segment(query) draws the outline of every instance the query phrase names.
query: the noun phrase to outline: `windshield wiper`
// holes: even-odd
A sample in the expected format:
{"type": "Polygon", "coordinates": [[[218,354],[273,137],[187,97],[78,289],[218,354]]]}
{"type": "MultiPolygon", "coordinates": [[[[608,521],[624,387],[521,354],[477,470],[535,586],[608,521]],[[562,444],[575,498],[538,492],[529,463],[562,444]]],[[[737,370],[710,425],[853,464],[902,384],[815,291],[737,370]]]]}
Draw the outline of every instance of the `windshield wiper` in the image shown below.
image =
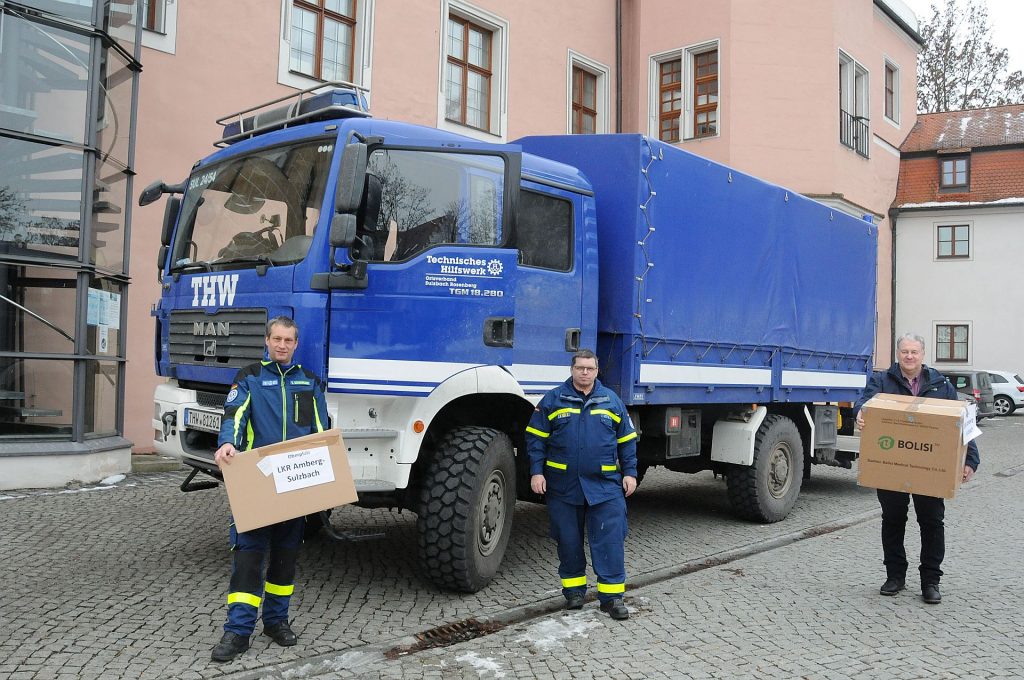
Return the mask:
{"type": "Polygon", "coordinates": [[[172,267],[169,271],[170,274],[179,273],[201,269],[209,272],[213,271],[211,263],[204,261],[199,261],[180,265],[172,267]]]}
{"type": "Polygon", "coordinates": [[[225,260],[219,260],[215,263],[218,265],[254,263],[269,266],[276,266],[276,264],[267,254],[259,254],[261,255],[239,257],[225,260]]]}

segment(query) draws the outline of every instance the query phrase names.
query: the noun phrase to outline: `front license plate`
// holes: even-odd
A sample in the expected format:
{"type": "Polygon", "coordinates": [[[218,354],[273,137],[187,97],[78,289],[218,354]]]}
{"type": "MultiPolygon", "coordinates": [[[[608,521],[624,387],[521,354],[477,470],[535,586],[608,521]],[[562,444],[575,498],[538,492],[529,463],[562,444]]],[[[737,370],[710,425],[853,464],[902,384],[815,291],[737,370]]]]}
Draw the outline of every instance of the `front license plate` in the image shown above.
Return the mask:
{"type": "Polygon", "coordinates": [[[191,409],[186,409],[185,414],[185,421],[186,428],[204,431],[214,433],[220,433],[222,414],[214,412],[203,411],[191,409]]]}

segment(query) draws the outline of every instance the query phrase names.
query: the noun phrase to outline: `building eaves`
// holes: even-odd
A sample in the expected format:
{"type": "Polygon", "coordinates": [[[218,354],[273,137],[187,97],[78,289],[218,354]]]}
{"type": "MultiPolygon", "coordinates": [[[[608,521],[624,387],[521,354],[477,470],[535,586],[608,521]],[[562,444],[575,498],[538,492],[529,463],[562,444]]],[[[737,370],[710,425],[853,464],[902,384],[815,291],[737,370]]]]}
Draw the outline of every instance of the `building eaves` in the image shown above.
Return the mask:
{"type": "Polygon", "coordinates": [[[891,20],[922,48],[926,45],[922,36],[918,32],[916,26],[911,26],[906,19],[891,6],[892,3],[885,0],[874,0],[874,4],[891,20]]]}

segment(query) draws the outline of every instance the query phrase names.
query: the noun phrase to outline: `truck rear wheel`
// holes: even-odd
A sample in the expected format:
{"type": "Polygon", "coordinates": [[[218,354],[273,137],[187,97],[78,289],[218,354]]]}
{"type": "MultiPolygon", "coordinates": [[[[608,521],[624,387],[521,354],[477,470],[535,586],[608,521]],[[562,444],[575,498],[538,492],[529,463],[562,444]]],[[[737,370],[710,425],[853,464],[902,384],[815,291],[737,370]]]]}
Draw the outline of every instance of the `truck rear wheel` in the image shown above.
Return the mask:
{"type": "Polygon", "coordinates": [[[727,475],[727,486],[730,503],[735,513],[742,518],[769,523],[780,521],[788,515],[799,494],[803,478],[804,456],[800,434],[795,424],[787,417],[771,414],[766,416],[755,436],[754,462],[751,466],[732,466],[727,475]]]}
{"type": "Polygon", "coordinates": [[[506,435],[494,429],[482,427],[461,427],[452,430],[442,439],[420,488],[418,516],[419,553],[422,566],[430,580],[442,588],[471,593],[476,592],[488,584],[500,566],[511,532],[515,498],[515,470],[512,443],[506,435]]]}

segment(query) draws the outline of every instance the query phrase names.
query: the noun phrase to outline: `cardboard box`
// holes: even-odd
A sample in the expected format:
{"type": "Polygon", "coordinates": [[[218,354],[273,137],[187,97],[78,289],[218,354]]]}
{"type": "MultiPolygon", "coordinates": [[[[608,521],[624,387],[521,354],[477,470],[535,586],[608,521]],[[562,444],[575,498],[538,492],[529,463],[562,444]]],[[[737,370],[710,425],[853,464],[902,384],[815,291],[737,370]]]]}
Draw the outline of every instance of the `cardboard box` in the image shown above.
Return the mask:
{"type": "Polygon", "coordinates": [[[864,427],[861,433],[858,483],[862,486],[952,499],[960,486],[966,454],[966,444],[977,432],[968,405],[960,401],[887,394],[878,394],[863,406],[864,427]]]}
{"type": "Polygon", "coordinates": [[[237,532],[244,532],[286,520],[355,502],[357,497],[345,447],[339,429],[333,429],[236,454],[230,464],[221,467],[237,532]]]}

